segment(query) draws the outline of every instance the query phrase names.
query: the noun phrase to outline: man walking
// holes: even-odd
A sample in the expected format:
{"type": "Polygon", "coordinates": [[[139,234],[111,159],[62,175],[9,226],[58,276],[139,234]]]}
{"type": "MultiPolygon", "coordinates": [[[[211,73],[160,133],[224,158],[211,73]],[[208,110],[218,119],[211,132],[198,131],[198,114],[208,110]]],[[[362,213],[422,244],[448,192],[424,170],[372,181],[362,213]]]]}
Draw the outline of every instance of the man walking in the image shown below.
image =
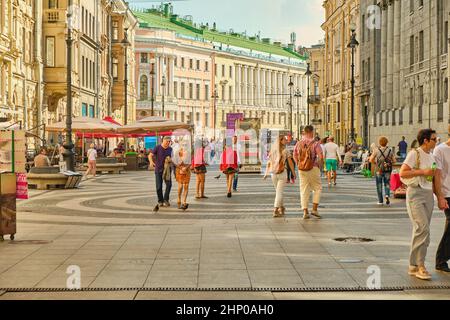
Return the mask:
{"type": "Polygon", "coordinates": [[[450,260],[450,208],[449,210],[450,202],[450,126],[449,128],[449,139],[435,148],[434,153],[436,164],[437,162],[437,167],[441,168],[440,172],[441,184],[441,195],[438,199],[438,203],[439,209],[444,210],[446,218],[444,233],[438,247],[436,255],[436,270],[449,273],[450,269],[447,262],[450,260]]]}
{"type": "Polygon", "coordinates": [[[332,181],[334,186],[336,184],[337,168],[338,160],[340,165],[342,162],[339,151],[339,147],[334,141],[334,137],[330,136],[327,143],[324,146],[323,151],[324,149],[324,153],[328,182],[328,186],[331,186],[332,181]]]}
{"type": "Polygon", "coordinates": [[[314,130],[313,126],[309,125],[304,128],[304,134],[295,147],[294,152],[294,159],[297,165],[299,172],[301,203],[303,214],[303,219],[309,219],[309,213],[308,209],[309,199],[311,191],[314,193],[313,200],[313,207],[311,214],[318,218],[322,218],[318,212],[318,208],[322,189],[320,173],[320,168],[323,161],[323,154],[320,145],[320,141],[316,141],[314,138],[314,130]]]}
{"type": "Polygon", "coordinates": [[[150,165],[155,168],[156,189],[158,198],[158,204],[155,208],[156,212],[160,206],[170,206],[169,197],[172,184],[171,179],[171,167],[172,149],[170,146],[171,141],[170,137],[166,136],[163,140],[161,144],[155,147],[149,155],[150,165]],[[165,192],[163,196],[163,179],[166,186],[165,192]]]}
{"type": "Polygon", "coordinates": [[[404,136],[402,136],[402,140],[398,143],[399,153],[400,158],[399,161],[402,162],[405,160],[407,153],[407,147],[408,145],[406,141],[404,136]]]}

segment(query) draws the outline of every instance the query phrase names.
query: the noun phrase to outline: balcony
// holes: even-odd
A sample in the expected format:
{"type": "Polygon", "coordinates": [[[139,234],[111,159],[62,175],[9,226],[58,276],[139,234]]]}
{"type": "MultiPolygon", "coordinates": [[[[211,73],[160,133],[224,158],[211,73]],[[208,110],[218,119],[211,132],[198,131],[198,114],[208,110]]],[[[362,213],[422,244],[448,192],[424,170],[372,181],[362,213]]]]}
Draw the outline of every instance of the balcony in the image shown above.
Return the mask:
{"type": "Polygon", "coordinates": [[[310,95],[309,98],[309,103],[311,104],[320,103],[321,100],[320,95],[310,95]]]}
{"type": "Polygon", "coordinates": [[[64,9],[46,9],[48,10],[44,10],[44,22],[51,23],[66,22],[66,10],[64,9]]]}

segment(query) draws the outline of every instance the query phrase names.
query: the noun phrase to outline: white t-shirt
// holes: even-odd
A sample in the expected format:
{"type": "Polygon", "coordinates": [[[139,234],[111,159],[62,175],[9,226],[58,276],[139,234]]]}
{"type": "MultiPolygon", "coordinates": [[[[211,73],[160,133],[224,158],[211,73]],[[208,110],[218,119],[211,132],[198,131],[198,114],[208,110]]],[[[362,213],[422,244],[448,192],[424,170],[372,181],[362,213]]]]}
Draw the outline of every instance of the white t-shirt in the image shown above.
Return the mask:
{"type": "Polygon", "coordinates": [[[89,149],[87,152],[88,160],[94,160],[95,162],[97,155],[97,151],[94,149],[89,149]]]}
{"type": "Polygon", "coordinates": [[[450,146],[447,145],[447,143],[442,143],[434,149],[434,155],[437,166],[441,171],[442,181],[442,189],[441,187],[443,193],[446,198],[450,197],[450,146]]]}
{"type": "Polygon", "coordinates": [[[329,142],[324,145],[323,150],[325,157],[325,159],[333,159],[337,160],[338,159],[340,160],[339,146],[335,143],[333,142],[329,142]]]}
{"type": "MultiPolygon", "coordinates": [[[[431,153],[427,153],[419,147],[417,149],[419,153],[420,165],[419,169],[430,169],[435,161],[434,157],[431,153]]],[[[412,169],[416,169],[416,159],[417,157],[415,149],[408,153],[406,158],[403,163],[407,165],[412,169]]],[[[425,176],[419,176],[419,186],[424,189],[432,190],[432,182],[427,181],[425,176]]],[[[437,168],[441,169],[440,168],[437,163],[437,168]]]]}

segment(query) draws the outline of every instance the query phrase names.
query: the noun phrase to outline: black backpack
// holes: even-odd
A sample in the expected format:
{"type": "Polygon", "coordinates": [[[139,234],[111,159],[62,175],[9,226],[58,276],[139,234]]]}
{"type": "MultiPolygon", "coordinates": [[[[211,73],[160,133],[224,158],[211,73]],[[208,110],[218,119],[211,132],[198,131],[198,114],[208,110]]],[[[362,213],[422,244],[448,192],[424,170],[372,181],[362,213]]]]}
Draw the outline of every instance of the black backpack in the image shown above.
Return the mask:
{"type": "Polygon", "coordinates": [[[391,154],[391,150],[392,149],[388,148],[388,152],[387,157],[384,153],[379,147],[378,150],[380,153],[382,155],[377,157],[377,162],[378,170],[383,173],[388,173],[392,172],[393,165],[392,162],[391,154]]]}

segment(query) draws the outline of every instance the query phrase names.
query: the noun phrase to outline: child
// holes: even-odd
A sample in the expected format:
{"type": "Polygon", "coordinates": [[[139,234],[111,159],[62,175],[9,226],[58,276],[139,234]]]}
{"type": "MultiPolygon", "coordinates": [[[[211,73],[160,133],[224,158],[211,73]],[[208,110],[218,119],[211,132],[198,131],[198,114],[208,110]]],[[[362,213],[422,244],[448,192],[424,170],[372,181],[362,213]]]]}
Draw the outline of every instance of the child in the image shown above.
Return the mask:
{"type": "Polygon", "coordinates": [[[174,155],[174,163],[176,167],[175,173],[176,179],[178,183],[178,199],[177,203],[178,205],[178,209],[182,209],[184,211],[189,207],[186,201],[189,189],[190,175],[190,166],[189,155],[184,147],[180,147],[179,151],[175,150],[174,155]],[[182,199],[182,194],[183,196],[183,202],[182,199]]]}

